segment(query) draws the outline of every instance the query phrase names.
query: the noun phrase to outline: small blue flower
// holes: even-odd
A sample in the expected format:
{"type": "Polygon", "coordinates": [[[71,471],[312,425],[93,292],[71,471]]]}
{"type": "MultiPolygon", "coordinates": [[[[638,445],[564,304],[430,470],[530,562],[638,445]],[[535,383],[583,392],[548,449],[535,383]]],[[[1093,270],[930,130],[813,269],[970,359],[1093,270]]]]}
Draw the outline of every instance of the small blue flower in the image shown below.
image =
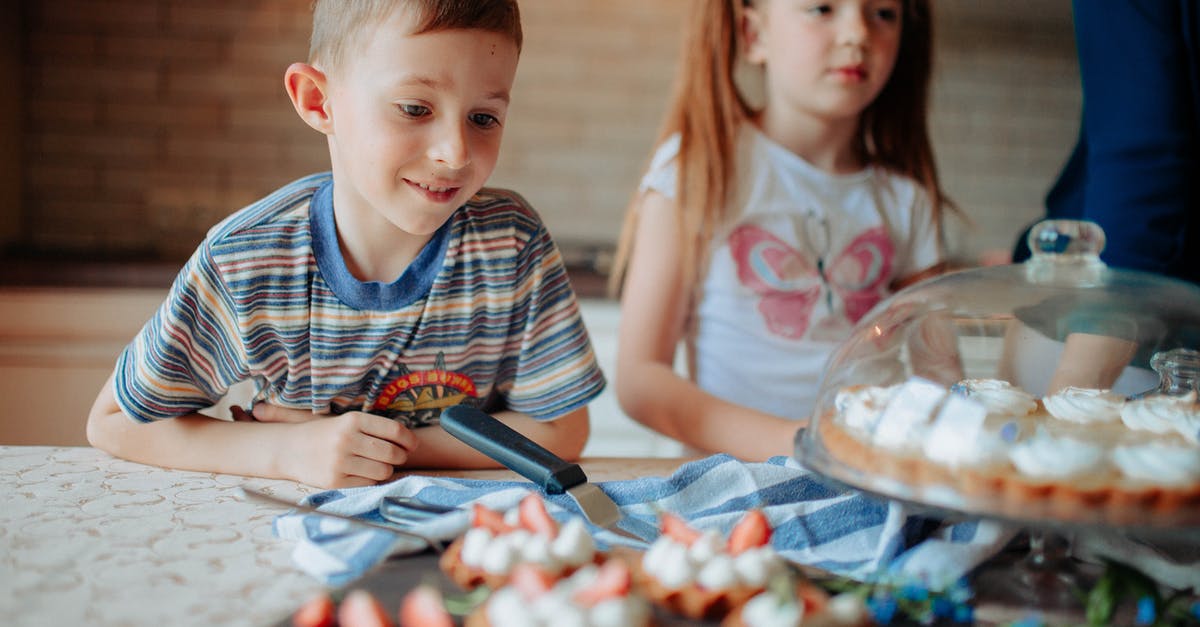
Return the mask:
{"type": "Polygon", "coordinates": [[[918,601],[926,601],[929,597],[929,590],[925,587],[919,584],[906,584],[900,588],[898,595],[900,599],[918,601]]]}
{"type": "Polygon", "coordinates": [[[955,622],[965,624],[971,624],[974,622],[973,615],[973,609],[971,606],[964,604],[955,605],[953,618],[955,622]]]}
{"type": "Polygon", "coordinates": [[[1148,596],[1142,596],[1137,602],[1137,612],[1135,620],[1137,625],[1152,625],[1157,619],[1157,610],[1155,602],[1153,598],[1148,596]]]}
{"type": "Polygon", "coordinates": [[[948,599],[943,597],[938,597],[933,599],[931,606],[931,610],[934,616],[940,618],[946,618],[951,617],[954,613],[956,608],[954,603],[948,599]]]}
{"type": "Polygon", "coordinates": [[[959,579],[950,586],[944,593],[945,596],[955,603],[964,603],[970,600],[973,596],[973,591],[965,577],[959,579]]]}
{"type": "Polygon", "coordinates": [[[889,596],[882,597],[872,597],[867,602],[867,606],[878,623],[882,624],[889,624],[895,616],[898,606],[897,601],[889,596]]]}

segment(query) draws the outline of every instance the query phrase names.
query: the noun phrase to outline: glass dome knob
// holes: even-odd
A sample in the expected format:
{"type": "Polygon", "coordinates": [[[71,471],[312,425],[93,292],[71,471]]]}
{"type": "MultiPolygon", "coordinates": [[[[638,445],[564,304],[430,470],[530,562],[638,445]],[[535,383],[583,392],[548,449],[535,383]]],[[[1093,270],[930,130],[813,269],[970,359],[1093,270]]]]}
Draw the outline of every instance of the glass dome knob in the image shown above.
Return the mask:
{"type": "Polygon", "coordinates": [[[1190,392],[1200,391],[1200,351],[1184,348],[1178,348],[1154,354],[1150,362],[1151,367],[1160,377],[1159,393],[1174,396],[1186,395],[1190,392]]]}
{"type": "Polygon", "coordinates": [[[1092,286],[1102,283],[1106,267],[1099,257],[1105,246],[1106,238],[1102,228],[1094,222],[1079,220],[1045,220],[1034,225],[1026,238],[1032,256],[1025,264],[1027,278],[1033,283],[1045,285],[1062,284],[1073,284],[1079,286],[1092,286]]]}

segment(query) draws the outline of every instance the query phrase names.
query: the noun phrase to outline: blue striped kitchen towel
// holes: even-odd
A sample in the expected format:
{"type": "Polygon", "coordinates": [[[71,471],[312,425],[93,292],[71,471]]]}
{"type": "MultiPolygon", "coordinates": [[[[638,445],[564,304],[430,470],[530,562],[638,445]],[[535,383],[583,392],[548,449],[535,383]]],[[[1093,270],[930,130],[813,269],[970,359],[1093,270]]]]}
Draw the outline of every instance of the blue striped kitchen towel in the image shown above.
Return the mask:
{"type": "MultiPolygon", "coordinates": [[[[771,544],[787,559],[860,580],[898,579],[922,581],[934,590],[950,584],[1006,545],[1017,529],[987,521],[946,522],[908,512],[904,506],[855,491],[834,488],[790,458],[778,457],[762,463],[746,463],[726,455],[717,455],[684,464],[669,477],[653,477],[597,483],[623,510],[622,528],[650,541],[657,536],[658,512],[670,511],[688,520],[693,527],[727,533],[749,508],[761,508],[775,528],[771,544]]],[[[321,510],[383,523],[378,507],[385,496],[404,496],[461,508],[410,527],[425,537],[448,541],[464,532],[469,523],[470,504],[477,502],[499,511],[514,508],[523,496],[538,489],[530,482],[478,480],[412,475],[384,485],[320,492],[301,501],[321,510]]],[[[340,585],[353,580],[390,555],[418,552],[426,547],[422,541],[318,515],[293,512],[276,518],[275,535],[298,542],[292,557],[301,569],[329,585],[340,585]]],[[[582,512],[568,495],[546,496],[548,512],[561,522],[582,512]]],[[[602,528],[592,528],[599,544],[645,547],[602,528]]]]}

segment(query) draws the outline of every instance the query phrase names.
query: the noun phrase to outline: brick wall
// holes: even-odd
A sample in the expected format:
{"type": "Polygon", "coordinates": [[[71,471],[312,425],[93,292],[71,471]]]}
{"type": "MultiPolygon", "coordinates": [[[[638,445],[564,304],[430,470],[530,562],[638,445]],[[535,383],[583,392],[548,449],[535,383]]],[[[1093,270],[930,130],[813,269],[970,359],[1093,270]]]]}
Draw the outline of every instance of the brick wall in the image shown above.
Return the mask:
{"type": "MultiPolygon", "coordinates": [[[[295,116],[281,86],[284,67],[307,54],[308,0],[41,0],[22,3],[24,88],[22,149],[24,192],[19,206],[0,209],[3,218],[20,223],[9,243],[70,256],[150,256],[182,260],[214,222],[290,179],[328,167],[323,139],[295,116]]],[[[690,0],[522,0],[526,39],[501,161],[491,182],[520,190],[542,212],[554,234],[563,242],[612,242],[656,131],[675,61],[679,18],[690,0]]],[[[945,186],[976,222],[975,230],[953,230],[955,254],[969,259],[985,248],[1007,247],[1021,224],[1039,214],[1042,195],[1069,150],[1077,119],[1078,90],[1067,0],[971,0],[942,3],[934,130],[945,186]]]]}

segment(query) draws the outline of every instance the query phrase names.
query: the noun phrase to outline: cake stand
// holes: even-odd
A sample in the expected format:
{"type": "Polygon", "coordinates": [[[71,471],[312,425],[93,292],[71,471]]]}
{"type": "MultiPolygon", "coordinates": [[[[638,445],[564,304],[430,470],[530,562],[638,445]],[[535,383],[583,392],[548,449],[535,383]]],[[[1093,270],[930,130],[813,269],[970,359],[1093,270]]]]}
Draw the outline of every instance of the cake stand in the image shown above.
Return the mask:
{"type": "Polygon", "coordinates": [[[1039,399],[1066,386],[1109,390],[1128,398],[1195,393],[1200,373],[1200,290],[1193,284],[1154,275],[1107,267],[1100,259],[1106,237],[1097,225],[1083,221],[1046,221],[1030,229],[1031,260],[1023,264],[973,269],[939,276],[902,290],[886,299],[855,324],[849,337],[834,350],[826,364],[810,426],[797,432],[794,458],[833,483],[904,503],[916,511],[953,519],[989,519],[1023,529],[1029,545],[1016,559],[1007,552],[975,573],[975,587],[983,594],[1050,613],[1078,608],[1078,592],[1097,571],[1071,557],[1071,539],[1080,533],[1123,531],[1151,540],[1195,539],[1200,525],[1200,505],[1188,499],[1179,507],[1161,507],[1158,511],[1079,498],[1067,506],[1054,498],[1006,498],[1003,493],[964,490],[956,481],[919,480],[912,474],[879,467],[891,452],[867,443],[853,465],[836,459],[823,445],[823,427],[838,414],[837,394],[855,387],[896,385],[919,378],[949,389],[964,379],[1003,380],[1039,399]]]}

